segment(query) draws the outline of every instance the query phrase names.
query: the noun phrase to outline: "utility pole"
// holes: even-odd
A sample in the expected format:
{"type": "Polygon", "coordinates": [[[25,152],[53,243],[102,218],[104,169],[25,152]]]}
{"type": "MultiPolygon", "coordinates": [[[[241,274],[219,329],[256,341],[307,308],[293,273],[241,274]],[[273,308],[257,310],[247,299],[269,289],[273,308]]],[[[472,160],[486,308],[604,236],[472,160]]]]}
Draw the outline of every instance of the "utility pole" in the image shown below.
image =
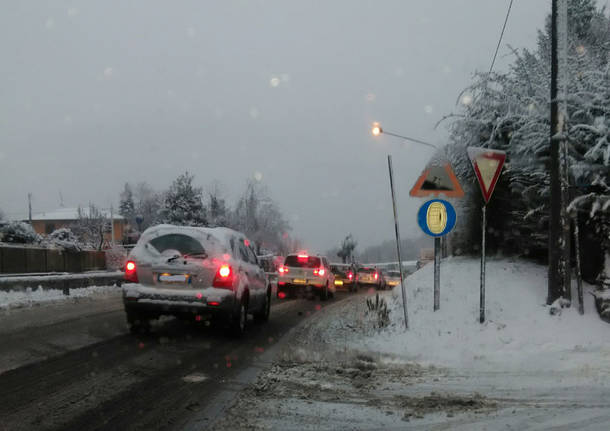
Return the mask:
{"type": "Polygon", "coordinates": [[[564,122],[566,118],[565,103],[565,79],[562,80],[561,104],[558,96],[559,79],[560,73],[565,76],[565,50],[567,46],[567,6],[566,0],[552,0],[551,29],[551,102],[550,161],[550,201],[548,286],[547,305],[561,297],[568,298],[570,289],[570,280],[569,227],[567,215],[567,152],[564,131],[564,122]],[[562,71],[559,67],[559,45],[560,41],[562,50],[562,71]]]}
{"type": "Polygon", "coordinates": [[[111,234],[111,244],[113,248],[115,245],[115,237],[114,220],[114,216],[113,207],[111,204],[110,210],[110,214],[111,234]]]}
{"type": "Polygon", "coordinates": [[[31,226],[32,222],[32,205],[31,201],[32,195],[31,193],[28,193],[28,219],[31,226]]]}

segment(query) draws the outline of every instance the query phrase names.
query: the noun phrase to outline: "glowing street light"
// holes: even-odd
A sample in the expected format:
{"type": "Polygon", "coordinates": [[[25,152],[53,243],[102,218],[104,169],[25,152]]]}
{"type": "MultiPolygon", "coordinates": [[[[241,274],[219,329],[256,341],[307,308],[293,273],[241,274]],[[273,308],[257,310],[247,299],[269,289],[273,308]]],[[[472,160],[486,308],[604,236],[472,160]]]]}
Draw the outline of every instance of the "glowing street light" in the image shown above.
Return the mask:
{"type": "Polygon", "coordinates": [[[376,137],[381,135],[382,133],[388,135],[400,138],[409,141],[420,144],[429,146],[433,148],[437,149],[439,148],[430,143],[416,139],[405,136],[399,135],[394,133],[388,132],[382,129],[379,123],[375,122],[372,127],[371,131],[372,135],[376,137]]]}
{"type": "Polygon", "coordinates": [[[372,132],[373,136],[379,136],[383,131],[379,125],[378,123],[374,123],[372,128],[372,132]]]}

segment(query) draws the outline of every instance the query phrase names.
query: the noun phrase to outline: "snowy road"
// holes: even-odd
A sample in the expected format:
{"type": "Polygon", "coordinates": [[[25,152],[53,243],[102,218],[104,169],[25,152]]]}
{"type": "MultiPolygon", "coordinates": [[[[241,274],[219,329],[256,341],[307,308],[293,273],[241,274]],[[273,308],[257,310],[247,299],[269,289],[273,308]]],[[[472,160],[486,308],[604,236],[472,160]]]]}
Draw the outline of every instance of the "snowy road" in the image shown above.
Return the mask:
{"type": "Polygon", "coordinates": [[[591,366],[568,370],[519,368],[509,370],[500,366],[496,370],[471,367],[445,367],[399,355],[370,350],[353,339],[367,324],[367,318],[358,311],[366,308],[362,294],[330,306],[320,318],[307,320],[293,330],[274,363],[260,374],[256,382],[242,392],[222,420],[215,424],[214,430],[250,430],[255,429],[302,430],[459,430],[463,431],[486,430],[575,430],[608,431],[610,422],[610,382],[607,377],[609,370],[591,366]]]}
{"type": "MultiPolygon", "coordinates": [[[[0,430],[56,429],[183,429],[187,423],[203,425],[223,411],[218,404],[218,393],[231,398],[265,365],[261,361],[290,328],[335,300],[326,303],[298,300],[273,304],[270,322],[263,325],[251,325],[245,338],[241,340],[230,339],[220,330],[168,320],[159,324],[151,335],[135,337],[127,332],[120,296],[111,296],[98,301],[89,301],[83,304],[58,304],[21,310],[5,311],[0,316],[0,430]],[[214,398],[217,404],[209,405],[214,398]]],[[[346,295],[339,292],[338,301],[346,295]]]]}

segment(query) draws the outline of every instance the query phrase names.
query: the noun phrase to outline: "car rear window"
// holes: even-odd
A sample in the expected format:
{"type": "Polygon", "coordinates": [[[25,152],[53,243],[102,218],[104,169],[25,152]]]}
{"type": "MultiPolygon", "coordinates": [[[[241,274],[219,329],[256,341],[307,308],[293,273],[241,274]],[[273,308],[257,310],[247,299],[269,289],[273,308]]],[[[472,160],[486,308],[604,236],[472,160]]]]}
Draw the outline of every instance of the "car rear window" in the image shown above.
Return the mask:
{"type": "Polygon", "coordinates": [[[299,257],[296,255],[290,255],[286,257],[284,264],[286,266],[292,267],[311,268],[316,268],[321,266],[321,261],[319,257],[312,256],[306,257],[308,258],[299,257]]]}
{"type": "Polygon", "coordinates": [[[336,275],[345,276],[348,271],[348,268],[335,266],[331,266],[331,272],[336,275]]]}
{"type": "Polygon", "coordinates": [[[363,273],[372,273],[376,272],[376,269],[372,268],[361,268],[357,271],[363,273]]]}
{"type": "Polygon", "coordinates": [[[197,254],[206,253],[200,242],[189,236],[182,234],[166,234],[150,240],[149,244],[155,248],[160,254],[168,250],[175,250],[183,255],[188,254],[197,254]]]}

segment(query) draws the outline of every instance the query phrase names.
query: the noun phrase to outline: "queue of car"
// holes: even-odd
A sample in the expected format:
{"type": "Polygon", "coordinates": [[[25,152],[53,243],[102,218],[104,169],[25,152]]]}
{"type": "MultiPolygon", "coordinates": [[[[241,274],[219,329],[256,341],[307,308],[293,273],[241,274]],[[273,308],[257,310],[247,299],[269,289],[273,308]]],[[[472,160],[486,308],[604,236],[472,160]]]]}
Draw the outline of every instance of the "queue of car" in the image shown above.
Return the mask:
{"type": "Polygon", "coordinates": [[[123,286],[123,299],[127,320],[132,332],[148,331],[152,320],[164,315],[190,320],[220,323],[236,336],[242,335],[246,329],[249,314],[257,321],[264,322],[268,320],[273,296],[281,300],[295,297],[318,298],[323,301],[335,296],[337,288],[353,292],[363,287],[381,290],[400,284],[400,273],[396,271],[385,271],[376,267],[342,263],[329,263],[327,257],[303,252],[290,254],[285,257],[269,255],[257,256],[251,243],[244,234],[228,228],[212,228],[159,225],[149,228],[143,233],[128,257],[125,267],[125,279],[128,283],[123,286]]]}

